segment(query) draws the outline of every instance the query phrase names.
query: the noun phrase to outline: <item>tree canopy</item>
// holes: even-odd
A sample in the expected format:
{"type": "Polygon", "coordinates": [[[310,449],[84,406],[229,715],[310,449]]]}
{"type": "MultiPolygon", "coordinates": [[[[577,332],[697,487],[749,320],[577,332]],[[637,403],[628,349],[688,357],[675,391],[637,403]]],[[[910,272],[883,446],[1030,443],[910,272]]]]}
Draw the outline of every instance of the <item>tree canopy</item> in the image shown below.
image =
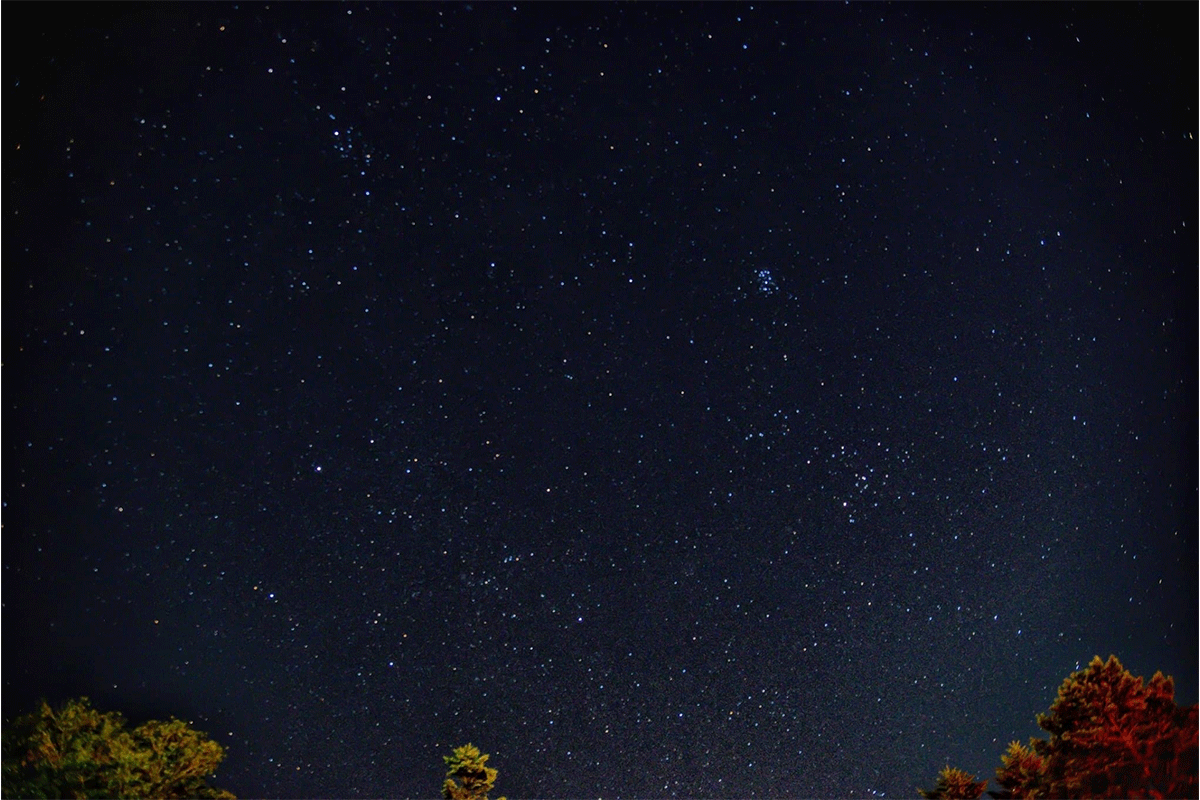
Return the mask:
{"type": "Polygon", "coordinates": [[[233,794],[210,786],[206,783],[224,757],[224,748],[180,719],[151,720],[129,730],[122,714],[95,710],[86,697],[69,700],[56,710],[43,700],[38,710],[15,720],[3,733],[2,792],[4,797],[39,798],[213,798],[232,800],[233,794]]]}
{"type": "Polygon", "coordinates": [[[442,756],[448,768],[442,790],[443,800],[488,800],[488,794],[493,788],[499,771],[486,765],[489,755],[483,753],[473,745],[469,743],[454,749],[450,756],[442,756]]]}
{"type": "Polygon", "coordinates": [[[927,800],[976,800],[981,797],[987,786],[987,781],[978,781],[976,777],[963,770],[947,766],[939,773],[937,784],[933,790],[918,789],[921,796],[927,800]]]}
{"type": "MultiPolygon", "coordinates": [[[[1028,746],[1013,741],[1002,756],[996,779],[1002,791],[988,793],[997,798],[1180,798],[1197,796],[1197,705],[1181,707],[1174,702],[1174,680],[1158,671],[1148,683],[1128,672],[1114,655],[1105,661],[1096,656],[1086,669],[1073,673],[1063,683],[1048,713],[1037,715],[1038,725],[1049,734],[1049,739],[1031,738],[1028,746]]],[[[987,785],[964,772],[945,768],[934,790],[921,792],[928,798],[979,798],[987,785]]]]}

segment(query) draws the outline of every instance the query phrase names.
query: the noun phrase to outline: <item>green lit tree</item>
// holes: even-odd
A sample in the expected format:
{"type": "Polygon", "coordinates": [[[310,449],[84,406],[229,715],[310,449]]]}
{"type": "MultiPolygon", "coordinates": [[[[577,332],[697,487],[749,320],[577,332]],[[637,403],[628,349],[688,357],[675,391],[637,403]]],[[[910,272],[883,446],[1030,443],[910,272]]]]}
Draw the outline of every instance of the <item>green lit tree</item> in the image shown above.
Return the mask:
{"type": "Polygon", "coordinates": [[[37,711],[17,719],[3,732],[2,797],[41,798],[214,798],[232,800],[233,794],[209,786],[207,781],[224,757],[224,748],[181,720],[150,721],[129,730],[121,713],[96,711],[86,697],[68,701],[56,710],[43,701],[37,711]]]}
{"type": "Polygon", "coordinates": [[[919,794],[928,800],[977,800],[981,798],[987,786],[987,781],[978,781],[976,777],[962,770],[947,766],[939,773],[936,787],[931,790],[918,789],[919,794]]]}
{"type": "Polygon", "coordinates": [[[486,765],[489,755],[483,753],[473,745],[469,743],[453,749],[452,755],[443,757],[447,767],[447,776],[443,784],[442,793],[444,800],[488,800],[488,794],[493,788],[498,774],[497,770],[486,765]]]}

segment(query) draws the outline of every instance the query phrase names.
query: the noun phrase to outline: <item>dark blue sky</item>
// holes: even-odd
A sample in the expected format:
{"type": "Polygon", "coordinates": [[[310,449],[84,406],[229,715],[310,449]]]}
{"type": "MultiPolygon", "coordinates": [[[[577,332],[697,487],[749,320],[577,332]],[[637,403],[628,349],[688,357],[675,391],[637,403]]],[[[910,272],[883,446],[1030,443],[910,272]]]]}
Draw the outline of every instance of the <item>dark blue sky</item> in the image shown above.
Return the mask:
{"type": "Polygon", "coordinates": [[[1095,655],[1117,654],[1135,674],[1174,673],[1180,702],[1196,702],[1196,4],[1139,5],[205,5],[6,6],[6,21],[32,48],[4,68],[4,718],[80,693],[132,717],[181,715],[229,749],[217,783],[247,797],[430,796],[441,786],[441,755],[469,739],[491,754],[507,796],[735,797],[910,795],[949,761],[989,778],[1009,740],[1030,737],[1062,678],[1095,655]]]}

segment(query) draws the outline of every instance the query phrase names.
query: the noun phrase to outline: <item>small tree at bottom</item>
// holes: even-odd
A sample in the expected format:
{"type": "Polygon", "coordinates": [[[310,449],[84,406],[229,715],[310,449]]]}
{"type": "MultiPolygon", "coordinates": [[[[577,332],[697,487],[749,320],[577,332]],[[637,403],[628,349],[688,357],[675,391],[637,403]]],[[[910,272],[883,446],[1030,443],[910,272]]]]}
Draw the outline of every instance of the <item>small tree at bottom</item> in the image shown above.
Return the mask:
{"type": "Polygon", "coordinates": [[[917,789],[921,796],[927,800],[977,800],[981,798],[987,785],[987,781],[978,781],[977,777],[965,771],[947,766],[939,773],[937,784],[933,790],[917,789]]]}
{"type": "Polygon", "coordinates": [[[488,794],[493,788],[498,774],[497,770],[486,765],[489,755],[483,753],[473,745],[468,743],[454,749],[450,756],[443,756],[447,769],[446,778],[443,784],[442,793],[444,800],[488,800],[488,794]]]}

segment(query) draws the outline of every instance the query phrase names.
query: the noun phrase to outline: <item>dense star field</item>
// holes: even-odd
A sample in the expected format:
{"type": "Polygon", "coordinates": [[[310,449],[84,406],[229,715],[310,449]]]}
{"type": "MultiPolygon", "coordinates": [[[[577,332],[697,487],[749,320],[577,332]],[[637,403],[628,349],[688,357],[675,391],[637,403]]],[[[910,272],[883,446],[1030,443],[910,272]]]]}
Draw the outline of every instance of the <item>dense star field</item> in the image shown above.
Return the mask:
{"type": "Polygon", "coordinates": [[[1196,4],[1104,5],[308,5],[5,6],[5,22],[32,50],[4,67],[3,716],[78,694],[135,718],[182,716],[229,749],[215,784],[249,797],[435,796],[451,746],[471,741],[490,753],[508,797],[909,797],[948,762],[989,777],[1008,741],[1030,737],[1063,678],[1095,655],[1116,654],[1135,674],[1174,673],[1180,703],[1197,702],[1196,4]]]}

